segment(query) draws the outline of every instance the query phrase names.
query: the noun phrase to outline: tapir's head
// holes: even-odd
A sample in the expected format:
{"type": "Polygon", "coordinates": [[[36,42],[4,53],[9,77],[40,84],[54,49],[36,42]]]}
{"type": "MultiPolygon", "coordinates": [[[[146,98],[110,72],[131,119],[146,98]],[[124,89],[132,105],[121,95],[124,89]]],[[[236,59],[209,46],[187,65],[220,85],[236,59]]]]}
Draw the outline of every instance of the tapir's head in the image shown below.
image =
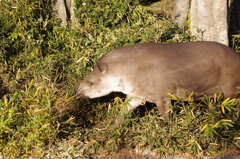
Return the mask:
{"type": "Polygon", "coordinates": [[[104,63],[97,63],[92,72],[82,81],[81,81],[76,90],[76,98],[95,98],[107,95],[112,92],[116,90],[117,84],[116,77],[115,77],[110,73],[108,64],[104,63]]]}

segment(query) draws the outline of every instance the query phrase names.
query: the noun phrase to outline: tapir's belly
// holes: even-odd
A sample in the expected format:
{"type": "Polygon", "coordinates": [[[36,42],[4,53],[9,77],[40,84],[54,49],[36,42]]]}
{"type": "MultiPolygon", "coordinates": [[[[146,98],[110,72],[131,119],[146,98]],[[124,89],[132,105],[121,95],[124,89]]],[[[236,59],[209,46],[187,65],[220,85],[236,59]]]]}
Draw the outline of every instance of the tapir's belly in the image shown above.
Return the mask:
{"type": "Polygon", "coordinates": [[[161,98],[166,97],[167,93],[174,94],[178,96],[182,96],[184,90],[188,94],[194,92],[200,95],[206,94],[207,95],[211,95],[210,91],[211,92],[219,86],[219,81],[221,78],[219,69],[210,67],[212,66],[207,67],[206,65],[199,63],[201,64],[195,64],[178,67],[171,66],[171,68],[165,66],[168,65],[157,65],[153,66],[148,69],[141,69],[143,70],[135,69],[138,71],[130,73],[126,79],[128,87],[129,87],[128,92],[124,93],[129,94],[136,96],[140,98],[144,98],[149,101],[153,102],[161,98]]]}

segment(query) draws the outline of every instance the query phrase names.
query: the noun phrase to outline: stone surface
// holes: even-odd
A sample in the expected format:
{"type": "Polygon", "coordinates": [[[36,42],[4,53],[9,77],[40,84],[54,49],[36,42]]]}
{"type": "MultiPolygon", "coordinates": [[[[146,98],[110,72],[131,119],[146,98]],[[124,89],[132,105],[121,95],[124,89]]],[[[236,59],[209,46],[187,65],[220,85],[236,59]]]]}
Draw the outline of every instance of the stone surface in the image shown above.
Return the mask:
{"type": "Polygon", "coordinates": [[[76,26],[77,24],[77,20],[74,13],[74,0],[56,0],[54,4],[53,5],[53,9],[57,11],[57,14],[55,16],[60,19],[60,25],[64,27],[66,27],[67,23],[67,22],[72,21],[70,22],[74,25],[71,26],[76,26]]]}
{"type": "Polygon", "coordinates": [[[174,23],[177,23],[178,25],[178,27],[182,28],[184,25],[187,19],[189,7],[190,7],[190,0],[175,0],[174,3],[174,23]]]}
{"type": "Polygon", "coordinates": [[[222,43],[226,45],[228,45],[228,23],[227,18],[228,20],[228,14],[227,12],[229,7],[227,1],[217,0],[210,0],[212,1],[206,0],[192,0],[191,5],[191,9],[190,13],[191,17],[191,32],[193,36],[195,36],[196,40],[210,41],[214,41],[222,43]]]}
{"type": "Polygon", "coordinates": [[[206,0],[175,0],[174,5],[174,22],[178,24],[179,27],[183,27],[187,19],[187,16],[189,12],[190,14],[190,30],[194,40],[203,41],[214,41],[219,42],[223,44],[228,45],[229,41],[228,40],[228,31],[229,13],[228,13],[230,6],[230,1],[228,0],[225,1],[221,0],[210,0],[212,1],[206,0]]]}

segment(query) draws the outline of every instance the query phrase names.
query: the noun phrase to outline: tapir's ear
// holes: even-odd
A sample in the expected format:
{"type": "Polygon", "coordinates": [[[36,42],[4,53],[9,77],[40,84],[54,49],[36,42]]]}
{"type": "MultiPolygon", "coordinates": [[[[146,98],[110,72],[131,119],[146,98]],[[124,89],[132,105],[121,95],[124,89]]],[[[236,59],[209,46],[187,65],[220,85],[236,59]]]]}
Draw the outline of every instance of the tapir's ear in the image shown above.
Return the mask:
{"type": "Polygon", "coordinates": [[[105,63],[96,63],[97,68],[103,73],[106,73],[108,70],[108,65],[105,63]]]}

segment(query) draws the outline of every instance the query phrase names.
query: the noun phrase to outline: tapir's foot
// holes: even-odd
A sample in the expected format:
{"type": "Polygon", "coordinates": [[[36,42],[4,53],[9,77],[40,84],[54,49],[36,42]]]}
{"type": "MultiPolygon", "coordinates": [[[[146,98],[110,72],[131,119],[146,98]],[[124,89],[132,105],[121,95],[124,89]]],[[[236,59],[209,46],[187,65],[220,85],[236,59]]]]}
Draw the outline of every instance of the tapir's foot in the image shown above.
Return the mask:
{"type": "Polygon", "coordinates": [[[167,119],[163,120],[163,126],[169,126],[170,125],[168,121],[165,120],[167,119]]]}
{"type": "Polygon", "coordinates": [[[236,106],[236,108],[240,108],[240,102],[239,100],[236,106]]]}
{"type": "Polygon", "coordinates": [[[120,117],[116,118],[116,120],[111,124],[114,126],[118,126],[122,124],[124,119],[124,117],[120,117]]]}
{"type": "Polygon", "coordinates": [[[168,124],[167,118],[165,117],[161,117],[160,120],[163,125],[163,126],[167,126],[168,124]]]}

